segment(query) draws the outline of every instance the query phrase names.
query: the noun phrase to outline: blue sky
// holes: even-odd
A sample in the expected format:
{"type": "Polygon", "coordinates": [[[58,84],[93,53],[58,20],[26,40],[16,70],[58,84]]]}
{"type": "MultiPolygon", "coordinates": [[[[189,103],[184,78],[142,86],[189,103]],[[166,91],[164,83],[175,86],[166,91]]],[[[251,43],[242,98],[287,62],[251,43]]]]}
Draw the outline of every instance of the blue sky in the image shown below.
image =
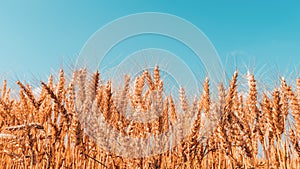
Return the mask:
{"type": "Polygon", "coordinates": [[[263,67],[267,69],[271,67],[277,67],[278,71],[283,73],[287,70],[295,71],[300,65],[300,3],[295,1],[266,1],[262,2],[258,0],[252,1],[178,1],[170,0],[160,1],[156,0],[146,1],[133,0],[129,1],[98,1],[85,3],[81,1],[51,1],[45,2],[29,0],[25,1],[0,1],[0,76],[14,80],[17,79],[46,78],[49,73],[68,63],[74,61],[84,44],[93,33],[106,24],[120,17],[140,12],[160,12],[173,14],[190,21],[206,34],[217,50],[226,69],[231,70],[236,57],[239,67],[248,66],[255,67],[256,71],[263,67]]]}

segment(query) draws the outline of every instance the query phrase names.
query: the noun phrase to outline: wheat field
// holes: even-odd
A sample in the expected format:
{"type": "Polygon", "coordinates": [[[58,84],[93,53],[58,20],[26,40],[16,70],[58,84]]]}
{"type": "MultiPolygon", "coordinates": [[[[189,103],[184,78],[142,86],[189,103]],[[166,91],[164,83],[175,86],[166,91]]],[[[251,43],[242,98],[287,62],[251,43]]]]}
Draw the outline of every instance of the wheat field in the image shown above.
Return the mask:
{"type": "MultiPolygon", "coordinates": [[[[152,72],[145,71],[135,79],[125,76],[123,86],[117,91],[113,91],[112,87],[113,81],[102,81],[99,72],[89,72],[85,69],[75,70],[71,78],[67,78],[63,69],[60,69],[56,83],[52,74],[47,82],[40,82],[41,91],[38,95],[33,92],[32,86],[18,81],[19,91],[18,98],[11,98],[11,90],[4,81],[1,90],[0,109],[0,168],[68,168],[72,169],[91,168],[109,169],[142,168],[234,168],[300,168],[300,79],[295,79],[295,82],[286,82],[282,77],[280,86],[264,93],[257,89],[257,83],[254,75],[247,74],[248,86],[247,93],[238,91],[238,84],[239,76],[237,70],[233,75],[229,85],[220,84],[218,90],[218,98],[213,100],[208,77],[203,84],[203,90],[196,100],[191,102],[187,99],[184,88],[179,88],[179,99],[172,96],[162,97],[165,86],[158,67],[152,72]],[[146,137],[150,134],[158,135],[174,127],[180,118],[180,111],[195,115],[195,119],[191,125],[190,132],[171,149],[161,153],[138,158],[125,157],[107,150],[100,146],[92,135],[86,131],[84,126],[91,125],[94,129],[93,131],[99,140],[104,129],[94,121],[81,121],[90,111],[94,110],[92,116],[96,118],[102,117],[114,130],[130,137],[141,138],[146,137]],[[133,122],[122,114],[129,105],[140,112],[161,110],[161,116],[150,122],[133,122]],[[207,132],[206,120],[213,121],[211,131],[207,132]],[[152,93],[156,93],[155,102],[160,103],[153,107],[151,97],[152,93]]],[[[103,137],[101,142],[106,143],[110,141],[103,137]]],[[[133,149],[126,149],[130,154],[133,149]]],[[[148,147],[140,147],[141,151],[148,147]]]]}

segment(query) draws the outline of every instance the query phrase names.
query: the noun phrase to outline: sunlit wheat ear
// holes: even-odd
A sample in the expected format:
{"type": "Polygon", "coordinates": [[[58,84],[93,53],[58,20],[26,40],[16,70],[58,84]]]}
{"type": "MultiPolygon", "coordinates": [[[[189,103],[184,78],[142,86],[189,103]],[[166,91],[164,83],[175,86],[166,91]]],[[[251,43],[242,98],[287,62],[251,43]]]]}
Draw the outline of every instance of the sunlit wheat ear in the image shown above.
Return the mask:
{"type": "Polygon", "coordinates": [[[142,76],[135,78],[134,91],[134,96],[131,97],[133,97],[133,101],[134,105],[133,105],[137,111],[141,111],[142,109],[142,94],[145,83],[144,82],[144,77],[142,76]]]}
{"type": "Polygon", "coordinates": [[[155,86],[151,76],[147,70],[143,72],[143,76],[145,77],[147,82],[149,86],[149,88],[152,92],[155,88],[155,86]]]}
{"type": "Polygon", "coordinates": [[[291,105],[292,114],[294,118],[295,128],[296,132],[296,136],[299,137],[300,135],[299,131],[300,127],[300,110],[299,103],[296,97],[296,96],[292,90],[290,86],[287,86],[286,91],[288,95],[291,105]]]}
{"type": "Polygon", "coordinates": [[[157,90],[160,82],[160,74],[159,67],[157,66],[155,66],[154,73],[154,85],[157,90]]]}
{"type": "Polygon", "coordinates": [[[209,115],[211,103],[210,95],[209,84],[209,79],[207,78],[206,77],[203,88],[203,92],[202,96],[203,104],[204,112],[207,118],[209,118],[209,115]]]}
{"type": "Polygon", "coordinates": [[[299,102],[300,102],[300,78],[297,78],[297,83],[296,81],[297,87],[297,94],[299,102]]]}
{"type": "Polygon", "coordinates": [[[237,84],[238,72],[236,71],[233,76],[231,81],[230,84],[228,91],[228,92],[225,102],[225,111],[224,115],[221,115],[221,118],[225,118],[228,113],[233,111],[233,99],[235,95],[237,88],[237,84]]]}
{"type": "Polygon", "coordinates": [[[29,99],[34,107],[35,107],[37,110],[39,106],[30,88],[29,89],[24,86],[19,80],[17,83],[29,99]]]}
{"type": "MultiPolygon", "coordinates": [[[[265,129],[261,131],[263,132],[265,136],[267,136],[269,140],[273,139],[275,130],[274,126],[272,113],[271,102],[270,98],[267,97],[266,94],[264,94],[262,104],[261,102],[261,106],[262,112],[264,117],[258,120],[266,119],[263,121],[262,122],[262,128],[264,125],[265,129]]],[[[260,120],[259,122],[261,122],[260,120]]]]}
{"type": "Polygon", "coordinates": [[[5,98],[5,97],[7,90],[7,80],[4,80],[3,83],[1,93],[1,98],[5,98]]]}
{"type": "Polygon", "coordinates": [[[96,93],[97,93],[99,89],[98,89],[100,81],[100,75],[98,71],[96,71],[96,72],[88,77],[86,77],[85,90],[85,99],[82,106],[82,112],[86,118],[90,112],[91,114],[93,102],[95,101],[96,93]]]}
{"type": "Polygon", "coordinates": [[[180,104],[182,109],[184,113],[188,113],[188,110],[189,104],[186,97],[184,88],[182,87],[180,87],[180,92],[179,90],[180,94],[180,104]]]}
{"type": "Polygon", "coordinates": [[[57,96],[58,101],[61,102],[64,98],[65,100],[65,93],[64,89],[66,81],[65,83],[65,74],[63,69],[60,69],[59,74],[59,80],[56,88],[58,89],[55,92],[55,93],[57,96]]]}
{"type": "Polygon", "coordinates": [[[170,121],[171,125],[173,125],[177,122],[177,118],[176,107],[173,100],[172,96],[171,95],[169,101],[170,99],[170,121]]]}
{"type": "Polygon", "coordinates": [[[281,110],[282,108],[281,99],[282,99],[280,95],[280,91],[278,89],[274,89],[274,91],[272,95],[273,99],[272,106],[272,114],[274,126],[275,126],[276,134],[276,135],[279,139],[284,130],[284,115],[281,110]]]}
{"type": "Polygon", "coordinates": [[[128,98],[130,89],[130,80],[131,80],[129,76],[125,75],[124,76],[124,84],[125,85],[121,86],[121,89],[119,93],[115,93],[118,95],[115,97],[118,97],[118,101],[115,102],[118,110],[120,113],[124,115],[127,109],[128,102],[128,98]]]}
{"type": "Polygon", "coordinates": [[[248,88],[249,88],[247,100],[246,99],[247,105],[247,111],[249,111],[248,117],[250,121],[251,124],[253,124],[255,119],[256,118],[258,114],[257,102],[257,94],[256,81],[253,74],[249,74],[247,75],[248,81],[248,88]]]}
{"type": "Polygon", "coordinates": [[[84,102],[86,98],[86,81],[87,71],[85,67],[84,69],[82,69],[78,70],[77,75],[77,80],[78,90],[76,95],[76,99],[77,101],[76,105],[83,105],[84,102]]]}
{"type": "Polygon", "coordinates": [[[219,93],[218,102],[219,105],[218,108],[219,106],[218,111],[219,115],[223,114],[224,113],[225,105],[226,92],[224,87],[223,84],[224,83],[221,83],[218,88],[218,95],[219,93]]]}

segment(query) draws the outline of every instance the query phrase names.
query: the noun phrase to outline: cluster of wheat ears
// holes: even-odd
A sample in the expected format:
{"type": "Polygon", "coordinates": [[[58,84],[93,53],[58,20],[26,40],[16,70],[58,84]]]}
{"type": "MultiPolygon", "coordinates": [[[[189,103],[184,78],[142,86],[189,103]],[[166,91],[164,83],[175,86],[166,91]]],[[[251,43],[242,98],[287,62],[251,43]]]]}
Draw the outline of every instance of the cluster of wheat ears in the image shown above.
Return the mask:
{"type": "MultiPolygon", "coordinates": [[[[177,103],[172,96],[162,97],[165,82],[161,79],[159,70],[156,66],[153,72],[145,71],[133,80],[126,76],[122,87],[117,91],[112,90],[112,81],[102,82],[99,72],[90,73],[85,69],[74,71],[71,78],[66,78],[64,71],[60,69],[57,84],[51,75],[48,82],[41,82],[41,93],[37,96],[33,91],[32,86],[18,81],[19,88],[19,98],[11,98],[9,89],[5,80],[1,89],[0,108],[0,168],[158,168],[300,168],[300,79],[296,80],[295,90],[282,77],[280,85],[268,94],[258,92],[254,75],[248,74],[248,93],[238,92],[238,71],[235,72],[228,87],[222,84],[219,85],[217,99],[212,99],[209,83],[209,78],[205,80],[200,96],[190,103],[185,94],[184,88],[180,88],[177,103]],[[114,153],[113,148],[105,149],[105,143],[112,141],[100,136],[104,129],[94,120],[81,121],[91,111],[93,117],[104,119],[115,131],[133,138],[142,138],[151,135],[158,135],[174,127],[180,119],[180,111],[189,114],[195,114],[195,119],[186,136],[167,151],[147,156],[136,157],[124,156],[114,153]],[[121,112],[126,110],[127,105],[141,113],[151,110],[154,114],[161,110],[160,115],[152,121],[148,122],[131,121],[121,112]],[[207,120],[213,121],[210,126],[205,125],[207,120]],[[92,130],[86,131],[84,126],[91,126],[92,130]],[[155,93],[159,97],[151,97],[151,93],[155,93]],[[100,146],[96,140],[102,139],[100,146]],[[207,127],[211,127],[211,131],[207,132],[207,127]],[[98,133],[94,135],[87,132],[98,133]],[[154,101],[157,105],[153,106],[154,101]]],[[[129,154],[139,150],[124,147],[129,154]]],[[[142,146],[140,150],[147,148],[142,146]]]]}

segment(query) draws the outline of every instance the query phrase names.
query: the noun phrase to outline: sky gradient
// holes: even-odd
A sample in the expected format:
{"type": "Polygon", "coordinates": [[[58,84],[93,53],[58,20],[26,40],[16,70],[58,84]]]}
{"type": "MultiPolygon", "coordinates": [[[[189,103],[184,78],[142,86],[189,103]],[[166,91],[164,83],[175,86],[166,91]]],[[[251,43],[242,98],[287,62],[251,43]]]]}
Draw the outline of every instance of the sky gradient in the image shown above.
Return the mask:
{"type": "Polygon", "coordinates": [[[261,2],[257,0],[245,2],[235,0],[231,1],[180,1],[168,0],[161,2],[157,0],[147,1],[134,0],[130,1],[100,1],[87,3],[70,1],[52,1],[45,2],[29,0],[30,1],[8,1],[0,3],[0,76],[4,78],[17,79],[46,78],[50,72],[59,70],[58,68],[75,60],[84,44],[93,33],[106,24],[120,17],[141,12],[159,12],[172,14],[185,19],[197,26],[200,30],[204,32],[213,44],[218,52],[225,69],[229,71],[235,67],[235,59],[238,67],[251,67],[257,71],[274,67],[283,74],[287,71],[296,71],[300,65],[300,3],[295,1],[284,2],[280,1],[267,1],[261,2]]]}

